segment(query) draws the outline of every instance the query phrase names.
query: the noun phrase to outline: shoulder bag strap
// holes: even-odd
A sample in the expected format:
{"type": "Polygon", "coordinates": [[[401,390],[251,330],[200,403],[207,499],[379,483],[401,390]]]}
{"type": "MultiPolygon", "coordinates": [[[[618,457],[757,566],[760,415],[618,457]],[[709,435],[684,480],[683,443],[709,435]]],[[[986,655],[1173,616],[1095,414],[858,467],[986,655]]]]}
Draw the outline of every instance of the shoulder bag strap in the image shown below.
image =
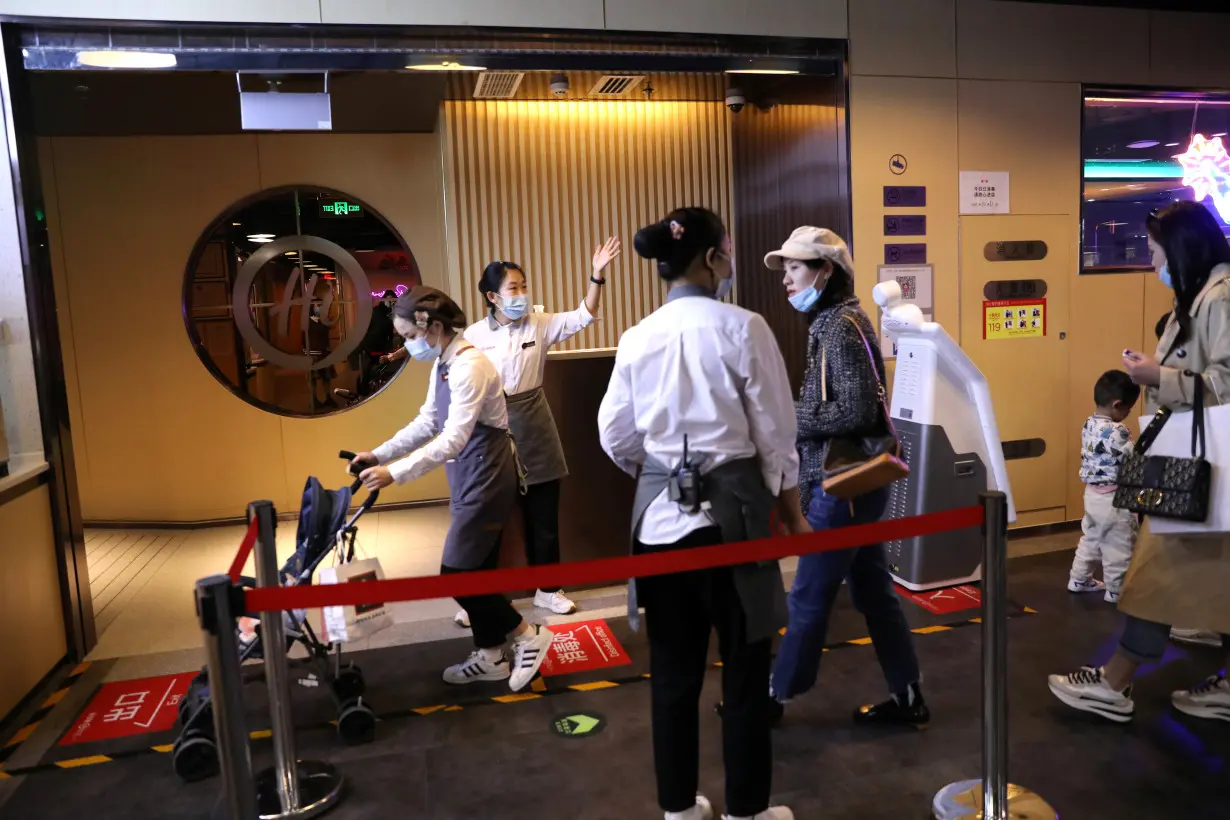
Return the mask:
{"type": "Polygon", "coordinates": [[[887,392],[881,375],[877,367],[874,355],[865,334],[856,319],[848,314],[843,314],[845,318],[853,325],[863,343],[874,376],[877,382],[877,393],[882,415],[890,434],[896,439],[897,435],[891,417],[891,412],[887,399],[887,392]]]}
{"type": "Polygon", "coordinates": [[[1189,371],[1185,371],[1185,375],[1191,376],[1194,380],[1193,415],[1191,442],[1191,450],[1192,458],[1204,460],[1206,455],[1204,397],[1204,384],[1203,375],[1189,371]]]}
{"type": "Polygon", "coordinates": [[[1171,409],[1163,407],[1158,410],[1137,441],[1132,451],[1136,454],[1142,456],[1146,454],[1169,419],[1172,413],[1171,409]]]}

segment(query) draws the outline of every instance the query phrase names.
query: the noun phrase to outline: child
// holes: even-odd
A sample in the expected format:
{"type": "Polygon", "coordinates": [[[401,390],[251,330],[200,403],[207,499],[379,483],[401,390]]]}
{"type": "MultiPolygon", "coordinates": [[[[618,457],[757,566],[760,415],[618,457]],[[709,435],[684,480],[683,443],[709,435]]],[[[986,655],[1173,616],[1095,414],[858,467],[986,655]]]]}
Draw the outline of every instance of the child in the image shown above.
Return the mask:
{"type": "Polygon", "coordinates": [[[1121,464],[1132,448],[1131,433],[1123,423],[1140,397],[1140,387],[1134,384],[1126,372],[1113,370],[1105,373],[1098,379],[1094,391],[1096,410],[1083,426],[1080,477],[1085,486],[1083,532],[1072,564],[1068,586],[1070,592],[1094,592],[1104,588],[1106,602],[1117,603],[1123,581],[1137,539],[1138,521],[1132,513],[1114,507],[1112,503],[1121,464]],[[1096,581],[1092,576],[1093,564],[1102,563],[1104,583],[1096,581]]]}

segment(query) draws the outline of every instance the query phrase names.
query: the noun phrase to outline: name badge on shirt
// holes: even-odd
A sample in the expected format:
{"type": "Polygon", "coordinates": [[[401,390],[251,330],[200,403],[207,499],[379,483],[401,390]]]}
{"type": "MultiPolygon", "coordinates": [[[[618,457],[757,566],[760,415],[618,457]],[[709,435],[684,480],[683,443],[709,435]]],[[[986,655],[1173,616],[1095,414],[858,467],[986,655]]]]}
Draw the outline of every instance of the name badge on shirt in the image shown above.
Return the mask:
{"type": "Polygon", "coordinates": [[[522,344],[521,347],[524,350],[536,346],[536,341],[530,341],[522,344]]]}

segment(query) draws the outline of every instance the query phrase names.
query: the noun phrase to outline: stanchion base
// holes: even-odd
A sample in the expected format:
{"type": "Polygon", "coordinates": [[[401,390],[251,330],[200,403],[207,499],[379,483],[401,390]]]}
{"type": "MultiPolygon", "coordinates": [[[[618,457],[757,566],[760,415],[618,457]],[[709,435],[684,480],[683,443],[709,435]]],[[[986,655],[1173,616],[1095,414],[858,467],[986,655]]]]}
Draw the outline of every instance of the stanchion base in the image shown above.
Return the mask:
{"type": "Polygon", "coordinates": [[[317,761],[298,761],[299,810],[283,811],[277,787],[278,777],[276,769],[271,768],[257,774],[255,779],[258,815],[261,820],[303,820],[321,815],[331,809],[340,801],[344,780],[332,765],[317,761]]]}
{"type": "Polygon", "coordinates": [[[1027,789],[1012,784],[1008,784],[1008,812],[1004,818],[983,818],[983,792],[981,780],[968,780],[953,783],[938,792],[933,802],[933,817],[937,820],[1058,820],[1058,814],[1040,797],[1027,789]]]}

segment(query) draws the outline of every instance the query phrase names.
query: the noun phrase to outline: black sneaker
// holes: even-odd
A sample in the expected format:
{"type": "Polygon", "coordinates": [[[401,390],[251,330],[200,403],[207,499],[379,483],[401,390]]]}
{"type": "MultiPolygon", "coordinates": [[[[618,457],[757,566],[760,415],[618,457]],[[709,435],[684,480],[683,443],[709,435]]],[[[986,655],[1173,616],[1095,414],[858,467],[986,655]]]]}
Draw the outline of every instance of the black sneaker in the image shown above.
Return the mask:
{"type": "Polygon", "coordinates": [[[855,723],[862,725],[907,726],[923,728],[929,724],[930,713],[918,685],[911,685],[905,694],[901,696],[895,695],[882,703],[862,706],[855,710],[853,717],[855,723]]]}

